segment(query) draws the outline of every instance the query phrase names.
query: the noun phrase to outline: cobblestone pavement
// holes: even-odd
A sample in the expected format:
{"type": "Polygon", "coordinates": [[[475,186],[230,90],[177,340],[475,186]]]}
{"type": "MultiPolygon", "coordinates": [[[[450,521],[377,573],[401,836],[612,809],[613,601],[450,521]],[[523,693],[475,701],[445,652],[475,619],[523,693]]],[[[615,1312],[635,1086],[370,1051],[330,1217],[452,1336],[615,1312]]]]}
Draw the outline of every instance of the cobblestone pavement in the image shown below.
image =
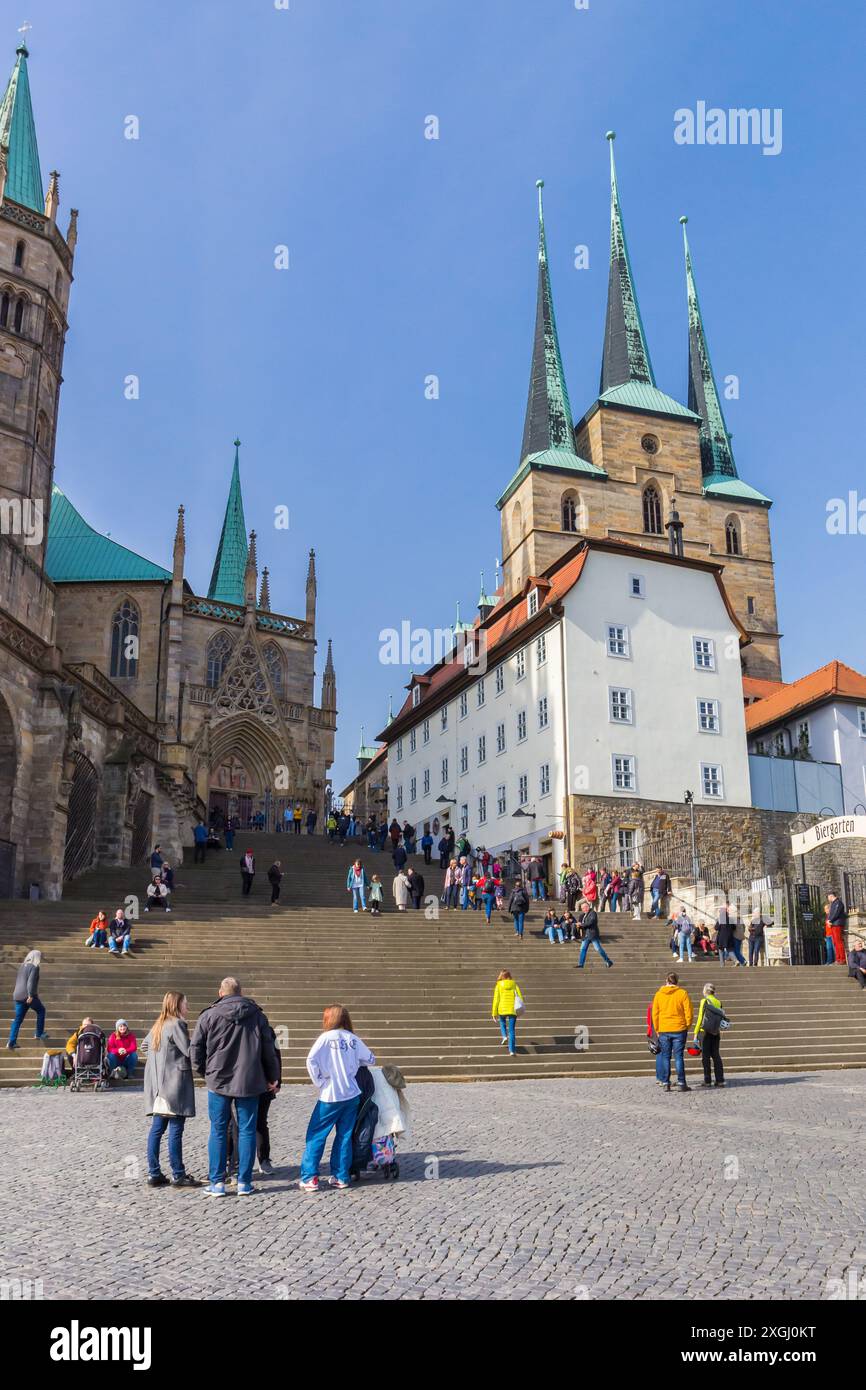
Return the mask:
{"type": "MultiPolygon", "coordinates": [[[[247,1200],[206,1201],[198,1191],[152,1190],[143,1185],[145,1121],[140,1091],[95,1096],[33,1091],[0,1092],[3,1161],[0,1188],[0,1279],[40,1279],[46,1300],[104,1292],[112,1275],[132,1296],[273,1299],[320,1297],[562,1299],[700,1297],[701,1287],[724,1299],[828,1297],[828,1279],[848,1280],[854,1268],[866,1298],[866,1245],[861,1188],[866,1134],[866,1072],[742,1075],[722,1091],[661,1094],[649,1079],[414,1086],[415,1135],[401,1155],[401,1178],[389,1184],[372,1175],[350,1191],[305,1196],[294,1187],[312,1089],[284,1089],[271,1110],[275,1177],[255,1180],[260,1192],[247,1200]]],[[[204,1093],[197,1092],[200,1115],[187,1125],[186,1159],[189,1172],[205,1176],[204,1093]]]]}

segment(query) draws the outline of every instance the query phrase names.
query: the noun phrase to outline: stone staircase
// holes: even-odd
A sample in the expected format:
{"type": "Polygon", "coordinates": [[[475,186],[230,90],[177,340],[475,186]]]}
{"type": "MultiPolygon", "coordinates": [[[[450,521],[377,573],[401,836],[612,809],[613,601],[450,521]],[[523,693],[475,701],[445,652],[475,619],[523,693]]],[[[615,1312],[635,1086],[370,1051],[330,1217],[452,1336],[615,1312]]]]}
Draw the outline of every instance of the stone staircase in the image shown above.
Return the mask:
{"type": "MultiPolygon", "coordinates": [[[[533,907],[522,944],[515,939],[511,921],[496,914],[488,928],[482,913],[439,910],[438,918],[393,908],[391,858],[349,843],[343,849],[321,837],[245,833],[231,853],[209,850],[207,864],[177,866],[172,914],[143,914],[136,923],[134,956],[123,960],[84,948],[87,925],[100,906],[111,915],[130,893],[145,894],[148,869],[100,869],[69,884],[61,903],[0,902],[0,989],[8,1018],[14,969],[33,946],[44,952],[40,992],[47,1009],[50,1046],[60,1046],[86,1012],[108,1031],[122,1015],[142,1040],[158,1011],[165,989],[181,989],[190,999],[190,1022],[214,998],[220,978],[233,973],[285,1034],[284,1079],[305,1082],[304,1060],[327,1002],[348,1003],[356,1026],[381,1059],[399,1063],[411,1081],[652,1074],[643,1028],[647,1003],[672,965],[665,924],[603,914],[602,939],[616,966],[608,971],[592,949],[581,972],[575,944],[551,945],[540,935],[543,908],[533,907]],[[518,1024],[518,1056],[508,1058],[489,1013],[495,977],[504,966],[512,970],[526,995],[527,1012],[518,1024]],[[386,885],[386,915],[351,914],[345,874],[356,851],[386,885]],[[240,894],[239,857],[248,842],[256,854],[258,872],[250,899],[240,894]],[[282,903],[271,909],[265,870],[276,856],[285,870],[282,903]],[[585,1029],[589,1046],[575,1047],[585,1029]]],[[[746,969],[703,962],[681,966],[680,975],[696,1005],[704,982],[712,978],[735,1024],[722,1043],[729,1071],[836,1068],[866,1065],[866,998],[841,967],[773,967],[746,969]]],[[[27,1085],[37,1080],[43,1045],[33,1041],[33,1014],[26,1017],[15,1053],[0,1049],[0,1085],[27,1085]]],[[[441,871],[416,859],[430,894],[440,889],[441,871]]]]}

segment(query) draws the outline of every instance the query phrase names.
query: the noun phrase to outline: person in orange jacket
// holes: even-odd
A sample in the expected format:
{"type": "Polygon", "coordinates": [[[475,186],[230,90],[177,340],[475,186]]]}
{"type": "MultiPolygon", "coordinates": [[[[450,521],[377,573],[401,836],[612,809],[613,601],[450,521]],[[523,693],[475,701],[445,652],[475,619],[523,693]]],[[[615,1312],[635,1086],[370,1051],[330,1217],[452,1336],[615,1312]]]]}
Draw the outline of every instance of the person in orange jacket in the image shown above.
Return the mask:
{"type": "Polygon", "coordinates": [[[675,971],[667,975],[665,984],[657,992],[652,1001],[652,1026],[659,1039],[660,1049],[656,1059],[656,1082],[669,1093],[672,1057],[676,1066],[678,1090],[685,1093],[691,1089],[686,1082],[684,1057],[687,1034],[693,1019],[693,1009],[687,992],[679,984],[679,977],[675,971]]]}
{"type": "Polygon", "coordinates": [[[108,927],[107,915],[104,910],[100,910],[90,924],[89,932],[85,944],[93,949],[107,949],[108,927]]]}

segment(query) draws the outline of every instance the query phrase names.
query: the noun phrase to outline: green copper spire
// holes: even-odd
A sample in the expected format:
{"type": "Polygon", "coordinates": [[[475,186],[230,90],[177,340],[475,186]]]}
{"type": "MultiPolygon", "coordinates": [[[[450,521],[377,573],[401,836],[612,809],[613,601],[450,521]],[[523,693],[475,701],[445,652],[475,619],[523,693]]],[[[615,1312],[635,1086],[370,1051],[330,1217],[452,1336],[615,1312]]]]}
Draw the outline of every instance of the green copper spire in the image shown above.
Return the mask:
{"type": "Polygon", "coordinates": [[[555,318],[547,254],[542,195],[543,179],[537,182],[539,228],[537,306],[529,391],[521,452],[521,463],[530,455],[550,449],[562,449],[574,455],[572,414],[563,368],[555,318]]]}
{"type": "Polygon", "coordinates": [[[235,439],[235,455],[229,494],[218,549],[208,592],[208,599],[244,606],[244,582],[249,549],[245,524],[239,469],[239,455],[240,439],[235,439]]]}
{"type": "Polygon", "coordinates": [[[17,58],[0,109],[0,145],[8,150],[8,166],[4,197],[44,214],[45,203],[34,119],[32,109],[27,66],[28,49],[23,41],[16,50],[17,58]]]}
{"type": "Polygon", "coordinates": [[[701,416],[700,445],[702,472],[705,478],[720,475],[736,478],[737,472],[709,354],[694,276],[686,228],[687,216],[679,218],[683,229],[688,305],[689,337],[689,377],[688,400],[689,407],[701,416]]]}
{"type": "Polygon", "coordinates": [[[656,386],[636,295],[625,235],[617,185],[613,144],[616,133],[609,131],[606,137],[610,143],[611,227],[609,284],[600,390],[601,395],[613,388],[632,382],[656,386]]]}

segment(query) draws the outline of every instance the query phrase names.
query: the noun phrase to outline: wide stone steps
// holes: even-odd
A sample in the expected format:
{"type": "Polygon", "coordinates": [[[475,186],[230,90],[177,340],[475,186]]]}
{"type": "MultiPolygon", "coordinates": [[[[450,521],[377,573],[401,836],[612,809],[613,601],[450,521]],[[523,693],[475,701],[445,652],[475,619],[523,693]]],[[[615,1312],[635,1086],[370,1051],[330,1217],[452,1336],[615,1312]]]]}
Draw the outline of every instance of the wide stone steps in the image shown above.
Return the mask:
{"type": "MultiPolygon", "coordinates": [[[[532,905],[524,942],[516,941],[510,921],[495,913],[490,927],[480,912],[396,913],[390,894],[391,858],[350,844],[343,849],[318,837],[243,835],[232,854],[212,850],[205,865],[177,865],[172,914],[144,913],[135,924],[133,957],[123,960],[84,948],[87,925],[100,905],[110,914],[132,893],[144,894],[148,868],[100,870],[72,883],[61,903],[0,902],[0,986],[8,1002],[15,969],[28,949],[38,945],[44,953],[41,995],[47,1007],[50,1046],[60,1046],[86,1012],[108,1030],[123,1015],[143,1040],[168,988],[182,988],[189,998],[191,1022],[214,997],[221,977],[235,973],[281,1032],[286,1082],[307,1081],[304,1061],[327,1002],[346,1002],[357,1027],[381,1059],[399,1062],[411,1081],[510,1077],[652,1075],[644,1034],[646,1005],[672,965],[665,926],[621,914],[602,914],[602,938],[616,966],[608,971],[593,950],[580,972],[576,944],[550,945],[540,934],[544,905],[532,905]],[[489,1009],[495,977],[503,966],[512,969],[527,998],[527,1012],[518,1024],[518,1057],[505,1056],[489,1009]],[[386,912],[380,919],[351,914],[344,879],[355,853],[384,880],[386,912]],[[241,898],[238,860],[247,843],[255,849],[258,871],[252,897],[241,898]],[[281,904],[271,909],[265,869],[278,856],[286,873],[281,904]],[[576,1029],[586,1030],[588,1046],[575,1048],[576,1029]]],[[[735,1023],[722,1044],[728,1070],[835,1068],[866,1065],[866,997],[839,967],[738,969],[703,960],[677,968],[696,1006],[704,980],[713,979],[735,1023]]],[[[27,1017],[15,1052],[0,1051],[0,1085],[30,1084],[36,1079],[44,1046],[32,1040],[33,1015],[27,1017]]],[[[439,894],[443,873],[415,858],[429,895],[439,894]]]]}

